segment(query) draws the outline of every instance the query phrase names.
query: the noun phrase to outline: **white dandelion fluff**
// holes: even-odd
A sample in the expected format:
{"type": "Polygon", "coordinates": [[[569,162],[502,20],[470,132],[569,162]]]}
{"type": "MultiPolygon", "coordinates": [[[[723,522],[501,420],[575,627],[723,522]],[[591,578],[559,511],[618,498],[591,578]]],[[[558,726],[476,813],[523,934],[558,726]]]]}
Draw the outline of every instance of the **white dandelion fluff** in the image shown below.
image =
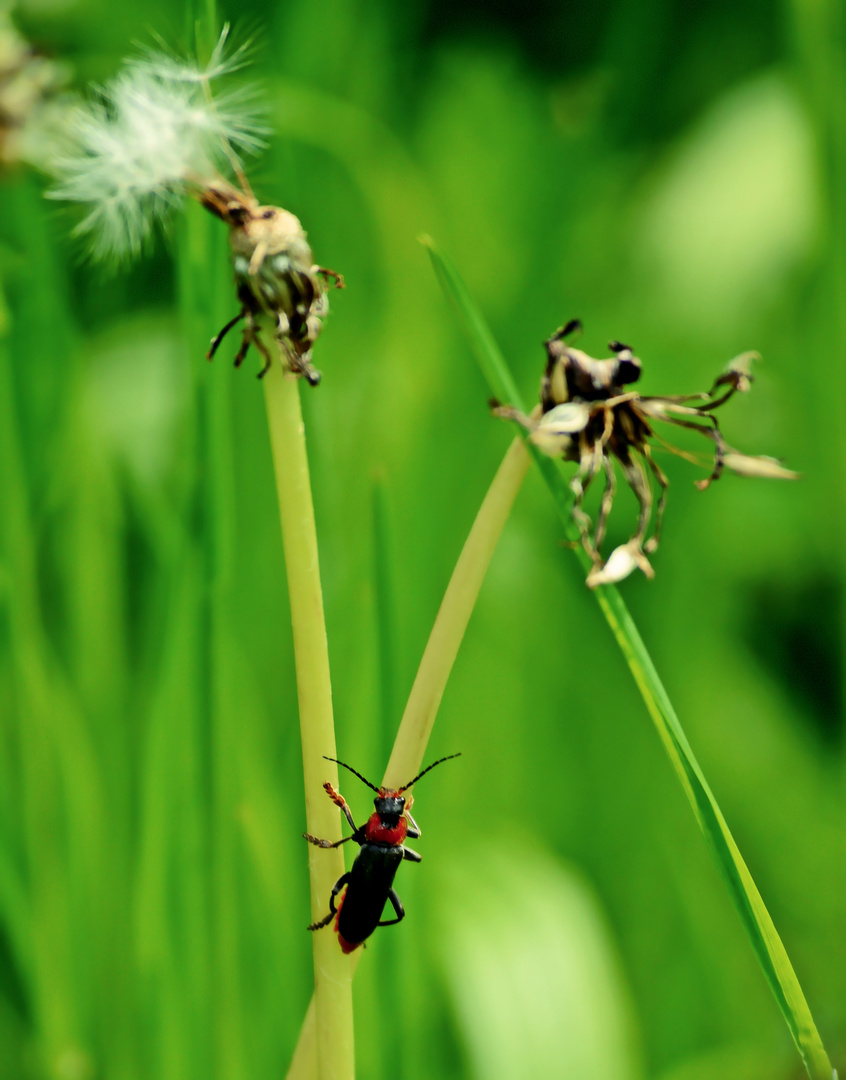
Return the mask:
{"type": "Polygon", "coordinates": [[[150,51],[126,62],[123,70],[88,102],[77,106],[70,125],[71,149],[52,165],[58,182],[50,197],[82,203],[89,211],[75,231],[89,236],[93,255],[99,258],[132,256],[138,252],[156,224],[162,222],[184,194],[199,191],[220,179],[221,174],[238,168],[238,152],[256,152],[262,145],[262,127],[256,122],[254,97],[246,90],[213,95],[210,83],[244,65],[244,47],[226,55],[227,26],[205,68],[164,52],[150,51]]]}

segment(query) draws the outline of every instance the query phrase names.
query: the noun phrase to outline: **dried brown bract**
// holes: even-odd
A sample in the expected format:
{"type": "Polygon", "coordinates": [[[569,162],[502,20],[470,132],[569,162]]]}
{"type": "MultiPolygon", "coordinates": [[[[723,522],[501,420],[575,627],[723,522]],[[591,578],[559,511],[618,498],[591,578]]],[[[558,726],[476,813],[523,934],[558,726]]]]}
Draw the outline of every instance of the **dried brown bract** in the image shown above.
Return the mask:
{"type": "Polygon", "coordinates": [[[0,10],[0,165],[7,167],[24,160],[39,166],[54,148],[57,132],[53,129],[66,122],[70,105],[57,99],[70,74],[65,66],[38,53],[12,24],[9,9],[0,10]]]}
{"type": "Polygon", "coordinates": [[[206,185],[198,194],[200,203],[228,225],[237,293],[242,309],[213,339],[207,357],[211,360],[224,337],[239,321],[244,320],[241,345],[235,359],[235,366],[239,367],[253,344],[265,360],[259,378],[265,375],[272,363],[272,352],[260,334],[264,324],[289,371],[316,386],[322,377],[312,364],[312,348],[329,308],[327,292],[329,279],[333,279],[335,287],[344,288],[343,278],[337,272],[316,265],[306,235],[298,218],[282,208],[260,205],[255,197],[224,181],[206,185]]]}
{"type": "Polygon", "coordinates": [[[546,455],[579,463],[570,485],[575,497],[572,514],[593,567],[586,580],[589,587],[620,581],[638,568],[650,578],[655,575],[646,556],[658,547],[668,486],[667,478],[654,459],[650,442],[653,438],[668,450],[690,460],[696,460],[652,431],[656,421],[695,431],[714,444],[711,475],[696,484],[701,491],[718,479],[726,467],[742,475],[781,479],[796,479],[798,474],[782,467],[775,459],[741,454],[726,443],[713,412],[738,392],[746,392],[751,384],[750,363],[759,356],[751,351],[734,358],[707,393],[682,396],[646,397],[626,388],[640,379],[641,363],[630,347],[614,340],[608,344],[613,356],[600,361],[567,344],[565,339],[581,327],[576,319],[557,331],[545,344],[548,359],[540,390],[540,407],[529,417],[513,407],[491,402],[495,415],[517,422],[529,431],[529,439],[546,455]],[[628,484],[637,497],[640,509],[636,531],[627,543],[615,549],[605,562],[600,552],[617,485],[613,461],[617,460],[628,484]],[[586,490],[598,473],[604,472],[605,485],[595,526],[582,506],[586,490]],[[659,494],[652,533],[648,538],[654,499],[652,477],[658,485],[659,494]]]}

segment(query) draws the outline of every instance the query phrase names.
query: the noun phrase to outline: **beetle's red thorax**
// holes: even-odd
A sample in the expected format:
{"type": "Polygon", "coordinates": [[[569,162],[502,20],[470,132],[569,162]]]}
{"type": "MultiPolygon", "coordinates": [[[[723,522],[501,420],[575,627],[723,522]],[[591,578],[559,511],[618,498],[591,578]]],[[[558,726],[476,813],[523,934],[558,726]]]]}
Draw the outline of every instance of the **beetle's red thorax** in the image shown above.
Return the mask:
{"type": "Polygon", "coordinates": [[[400,817],[397,826],[390,826],[383,824],[379,814],[374,812],[370,817],[365,828],[366,841],[391,845],[401,845],[406,838],[408,825],[407,820],[404,816],[400,817]]]}

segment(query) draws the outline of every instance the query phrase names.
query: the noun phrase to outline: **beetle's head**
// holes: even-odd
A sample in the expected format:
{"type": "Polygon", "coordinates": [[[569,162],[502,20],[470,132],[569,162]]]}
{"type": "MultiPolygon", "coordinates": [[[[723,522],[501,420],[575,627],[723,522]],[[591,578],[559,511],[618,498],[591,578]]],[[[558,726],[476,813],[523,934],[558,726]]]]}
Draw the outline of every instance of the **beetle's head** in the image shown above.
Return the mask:
{"type": "Polygon", "coordinates": [[[382,789],[374,802],[375,809],[380,818],[388,824],[396,824],[404,812],[406,805],[406,799],[398,792],[382,789]]]}

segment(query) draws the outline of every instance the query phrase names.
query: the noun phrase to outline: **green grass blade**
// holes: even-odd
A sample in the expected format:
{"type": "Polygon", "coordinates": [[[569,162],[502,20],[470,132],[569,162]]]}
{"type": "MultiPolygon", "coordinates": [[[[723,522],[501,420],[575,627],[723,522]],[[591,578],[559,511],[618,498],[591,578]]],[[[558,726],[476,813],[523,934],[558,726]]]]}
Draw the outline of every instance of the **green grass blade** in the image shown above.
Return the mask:
{"type": "Polygon", "coordinates": [[[374,478],[372,500],[373,544],[373,583],[375,603],[379,681],[379,743],[380,757],[385,758],[390,752],[393,739],[393,728],[399,707],[397,687],[397,648],[398,620],[396,612],[395,586],[393,570],[391,536],[385,479],[381,473],[374,478]]]}
{"type": "MultiPolygon", "coordinates": [[[[616,586],[606,586],[593,591],[628,665],[705,838],[728,885],[729,890],[755,952],[812,1080],[830,1080],[834,1074],[800,985],[778,933],[698,763],[644,643],[616,586]]],[[[483,317],[450,261],[428,237],[421,239],[428,251],[437,276],[495,396],[523,409],[510,371],[483,317]]],[[[569,529],[571,501],[569,490],[554,462],[530,446],[553,496],[560,517],[569,529]]],[[[576,551],[584,565],[589,562],[581,547],[576,551]]]]}

